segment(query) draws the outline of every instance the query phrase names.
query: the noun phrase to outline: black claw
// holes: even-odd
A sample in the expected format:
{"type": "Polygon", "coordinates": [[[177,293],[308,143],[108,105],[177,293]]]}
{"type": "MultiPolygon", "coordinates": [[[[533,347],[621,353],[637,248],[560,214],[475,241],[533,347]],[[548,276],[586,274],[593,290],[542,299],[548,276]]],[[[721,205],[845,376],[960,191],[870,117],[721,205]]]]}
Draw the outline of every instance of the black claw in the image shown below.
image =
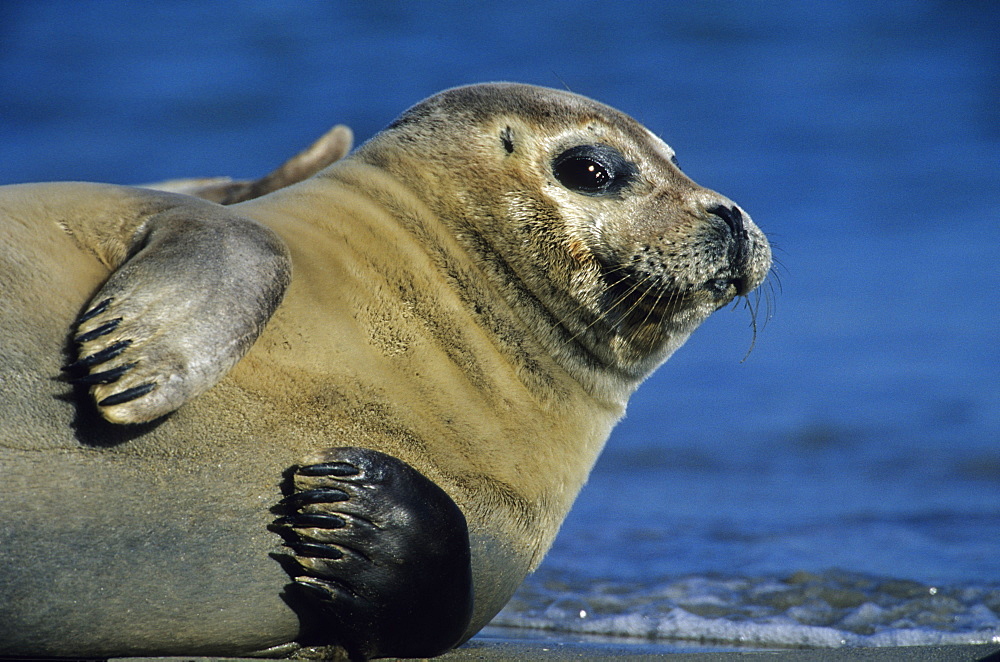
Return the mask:
{"type": "Polygon", "coordinates": [[[293,585],[298,589],[308,594],[314,599],[323,604],[331,604],[334,600],[334,596],[345,594],[351,596],[355,596],[356,592],[347,585],[337,581],[329,579],[321,579],[310,577],[302,577],[294,580],[293,585]]]}
{"type": "Polygon", "coordinates": [[[89,310],[81,315],[76,321],[77,326],[106,311],[113,299],[114,298],[106,298],[89,310]]]}
{"type": "Polygon", "coordinates": [[[273,522],[274,526],[296,528],[311,528],[338,529],[346,526],[346,521],[341,517],[334,515],[305,513],[301,513],[278,518],[273,522]]]}
{"type": "Polygon", "coordinates": [[[304,476],[329,476],[344,477],[358,475],[361,471],[355,466],[345,462],[330,462],[303,466],[298,469],[297,473],[304,476]]]}
{"type": "Polygon", "coordinates": [[[150,392],[156,387],[156,383],[147,383],[136,387],[133,387],[107,397],[98,402],[98,406],[106,407],[124,403],[134,400],[150,392]]]}
{"type": "Polygon", "coordinates": [[[284,543],[294,551],[297,556],[314,558],[339,559],[344,556],[343,552],[332,546],[303,542],[292,541],[284,543]]]}
{"type": "Polygon", "coordinates": [[[115,330],[121,322],[123,318],[116,318],[88,332],[81,334],[74,339],[77,344],[82,344],[90,341],[107,334],[115,330]]]}
{"type": "Polygon", "coordinates": [[[104,349],[89,356],[80,358],[75,362],[67,366],[65,370],[73,370],[90,367],[107,361],[119,355],[132,344],[132,340],[124,340],[115,343],[104,349]]]}
{"type": "Polygon", "coordinates": [[[88,385],[99,384],[108,384],[116,381],[137,364],[134,362],[125,364],[112,369],[83,376],[70,380],[74,383],[88,385]]]}
{"type": "Polygon", "coordinates": [[[298,508],[305,505],[318,503],[341,502],[349,499],[349,495],[345,492],[341,490],[333,488],[318,488],[295,493],[284,498],[280,503],[283,506],[294,508],[298,508]]]}

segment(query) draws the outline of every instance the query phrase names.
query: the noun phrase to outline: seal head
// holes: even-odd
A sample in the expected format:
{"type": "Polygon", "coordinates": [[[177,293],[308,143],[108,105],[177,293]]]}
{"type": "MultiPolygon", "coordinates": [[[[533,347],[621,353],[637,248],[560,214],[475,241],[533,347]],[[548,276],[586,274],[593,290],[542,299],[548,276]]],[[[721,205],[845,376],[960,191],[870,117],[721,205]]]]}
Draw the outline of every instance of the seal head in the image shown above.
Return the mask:
{"type": "Polygon", "coordinates": [[[593,392],[619,396],[631,390],[672,353],[707,315],[760,285],[771,264],[769,243],[748,215],[730,199],[697,185],[679,169],[673,150],[635,120],[618,111],[575,94],[517,84],[498,83],[450,89],[414,107],[361,149],[356,156],[391,172],[417,190],[432,192],[423,198],[500,284],[521,316],[561,362],[593,392]]]}

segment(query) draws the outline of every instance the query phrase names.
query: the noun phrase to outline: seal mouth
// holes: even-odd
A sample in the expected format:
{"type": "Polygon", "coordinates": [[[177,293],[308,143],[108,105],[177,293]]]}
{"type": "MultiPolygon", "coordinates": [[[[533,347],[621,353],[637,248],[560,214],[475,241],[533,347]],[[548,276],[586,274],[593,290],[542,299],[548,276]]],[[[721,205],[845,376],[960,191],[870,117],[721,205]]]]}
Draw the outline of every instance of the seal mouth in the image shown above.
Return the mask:
{"type": "Polygon", "coordinates": [[[729,277],[722,276],[708,280],[701,288],[706,291],[715,299],[719,302],[719,307],[726,305],[733,299],[740,296],[746,296],[752,289],[747,278],[729,277]]]}
{"type": "Polygon", "coordinates": [[[599,265],[603,287],[600,304],[602,322],[622,335],[635,338],[644,337],[651,343],[665,334],[664,321],[690,305],[691,289],[678,283],[664,281],[662,275],[643,271],[628,263],[624,263],[595,254],[599,265]]]}
{"type": "Polygon", "coordinates": [[[634,361],[655,353],[679,331],[683,333],[695,319],[699,322],[710,313],[720,309],[752,290],[752,280],[746,277],[732,277],[727,273],[699,282],[678,281],[673,275],[646,272],[629,264],[616,264],[598,257],[602,286],[598,301],[598,308],[588,328],[618,340],[608,344],[616,346],[620,361],[628,356],[634,361]]]}
{"type": "Polygon", "coordinates": [[[657,342],[669,333],[669,320],[694,307],[709,305],[716,310],[727,305],[736,298],[748,295],[758,284],[753,275],[752,263],[754,247],[744,214],[738,207],[720,204],[706,209],[710,224],[692,241],[703,246],[699,249],[677,253],[655,243],[640,244],[632,251],[622,253],[605,245],[591,249],[600,273],[602,288],[599,303],[599,322],[625,336],[651,343],[657,342]],[[684,262],[684,270],[669,268],[673,261],[684,262]]]}

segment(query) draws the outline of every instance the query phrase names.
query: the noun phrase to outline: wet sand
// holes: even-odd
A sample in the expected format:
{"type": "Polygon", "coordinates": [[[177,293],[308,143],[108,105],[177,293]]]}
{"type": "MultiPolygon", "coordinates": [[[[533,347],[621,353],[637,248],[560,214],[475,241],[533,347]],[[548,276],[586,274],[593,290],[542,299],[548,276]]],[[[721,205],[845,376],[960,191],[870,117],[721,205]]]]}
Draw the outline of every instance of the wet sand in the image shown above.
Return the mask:
{"type": "MultiPolygon", "coordinates": [[[[670,653],[651,653],[648,649],[657,647],[639,644],[571,643],[560,643],[528,641],[475,641],[435,659],[443,662],[478,661],[532,661],[609,660],[685,662],[1000,662],[1000,644],[827,649],[805,650],[684,652],[670,653]]],[[[112,658],[112,662],[260,662],[258,658],[164,657],[112,658]]]]}

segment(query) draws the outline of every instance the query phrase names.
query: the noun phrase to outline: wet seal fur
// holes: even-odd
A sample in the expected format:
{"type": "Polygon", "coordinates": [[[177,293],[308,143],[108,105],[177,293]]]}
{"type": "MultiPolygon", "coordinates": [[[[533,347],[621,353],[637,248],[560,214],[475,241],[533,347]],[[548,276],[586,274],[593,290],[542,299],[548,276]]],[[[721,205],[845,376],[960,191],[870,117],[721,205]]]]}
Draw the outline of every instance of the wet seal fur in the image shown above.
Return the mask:
{"type": "Polygon", "coordinates": [[[349,156],[302,180],[307,172],[274,179],[227,207],[184,194],[79,182],[0,187],[0,329],[4,335],[0,365],[0,655],[70,656],[287,654],[304,644],[356,657],[435,655],[463,641],[487,623],[544,555],[633,390],[711,313],[759,285],[771,265],[768,242],[746,214],[730,200],[696,185],[677,168],[672,149],[634,120],[608,107],[570,93],[515,84],[487,84],[448,90],[417,105],[349,156]],[[57,378],[68,362],[72,383],[57,378]]]}

